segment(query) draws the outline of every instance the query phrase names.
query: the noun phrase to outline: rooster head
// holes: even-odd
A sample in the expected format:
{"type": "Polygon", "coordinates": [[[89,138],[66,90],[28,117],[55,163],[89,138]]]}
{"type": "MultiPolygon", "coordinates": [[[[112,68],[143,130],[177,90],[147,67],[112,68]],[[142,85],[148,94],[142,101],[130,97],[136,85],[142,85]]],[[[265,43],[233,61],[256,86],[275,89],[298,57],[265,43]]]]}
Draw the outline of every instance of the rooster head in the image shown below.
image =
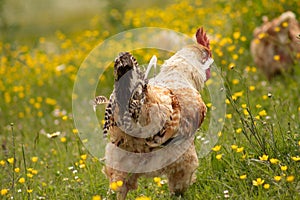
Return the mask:
{"type": "MultiPolygon", "coordinates": [[[[201,47],[205,50],[206,54],[205,56],[204,54],[203,62],[211,62],[212,58],[212,53],[210,47],[210,43],[205,31],[204,30],[202,27],[198,29],[195,36],[196,36],[197,43],[201,45],[201,47]]],[[[205,70],[206,76],[206,80],[208,80],[209,79],[211,75],[210,68],[210,63],[208,66],[206,65],[203,66],[207,66],[205,70]]]]}

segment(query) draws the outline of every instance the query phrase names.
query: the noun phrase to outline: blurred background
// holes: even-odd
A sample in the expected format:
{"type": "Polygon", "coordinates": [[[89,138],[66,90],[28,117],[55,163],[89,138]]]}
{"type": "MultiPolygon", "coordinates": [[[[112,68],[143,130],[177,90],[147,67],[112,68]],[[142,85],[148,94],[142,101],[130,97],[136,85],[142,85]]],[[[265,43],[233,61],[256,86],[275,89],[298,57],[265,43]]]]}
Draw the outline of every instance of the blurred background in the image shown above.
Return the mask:
{"type": "Polygon", "coordinates": [[[0,34],[2,40],[7,41],[17,41],[23,43],[32,43],[34,39],[42,36],[50,38],[54,36],[55,31],[60,30],[67,34],[75,34],[86,29],[93,27],[97,27],[100,29],[120,30],[121,24],[116,23],[119,21],[126,10],[136,8],[142,9],[152,7],[158,7],[162,8],[173,1],[167,0],[162,2],[158,0],[140,2],[135,0],[122,1],[118,0],[90,0],[86,1],[74,0],[46,0],[42,1],[36,0],[28,0],[24,1],[16,0],[0,0],[0,34]]]}
{"type": "MultiPolygon", "coordinates": [[[[294,60],[293,73],[286,73],[269,81],[252,59],[250,48],[251,41],[271,47],[269,41],[275,38],[263,32],[254,40],[253,31],[263,23],[263,18],[274,19],[286,11],[292,11],[300,21],[300,0],[183,0],[154,0],[148,1],[126,0],[0,0],[0,140],[1,144],[0,157],[0,199],[41,199],[101,199],[113,199],[113,195],[107,193],[109,186],[107,180],[101,172],[102,165],[93,158],[84,147],[87,140],[79,140],[79,133],[74,124],[73,117],[72,100],[83,94],[74,94],[73,89],[78,71],[87,57],[95,47],[112,36],[123,31],[144,27],[154,27],[167,28],[193,37],[198,27],[203,26],[210,40],[213,58],[226,83],[227,101],[226,121],[222,132],[218,132],[220,148],[201,160],[198,174],[198,181],[189,191],[186,199],[231,199],[300,199],[300,179],[299,174],[300,148],[300,106],[299,102],[300,90],[300,52],[294,52],[294,60]],[[270,165],[268,157],[274,159],[270,165]],[[279,166],[285,166],[284,170],[279,166]]],[[[100,56],[90,61],[98,70],[105,70],[98,80],[92,78],[85,80],[89,85],[99,84],[95,95],[109,95],[113,88],[113,58],[108,66],[98,61],[100,56]]],[[[149,182],[128,197],[130,199],[143,195],[156,199],[170,199],[166,183],[159,188],[149,182]]],[[[144,48],[131,51],[140,64],[148,63],[153,55],[157,56],[159,66],[171,53],[144,48]]],[[[205,131],[209,125],[210,110],[214,109],[208,90],[204,89],[201,95],[208,108],[208,115],[201,127],[205,131]]],[[[276,25],[272,34],[283,32],[284,36],[292,25],[285,21],[276,25]]],[[[265,50],[261,49],[263,59],[268,58],[274,63],[281,64],[280,53],[275,55],[265,54],[265,50]]],[[[120,41],[108,46],[105,51],[118,55],[117,47],[123,47],[120,41]]],[[[177,42],[173,35],[165,35],[160,38],[153,38],[157,42],[177,42]]],[[[102,127],[105,105],[97,110],[100,128],[102,127]]],[[[124,38],[136,41],[135,35],[127,34],[124,38]]],[[[135,44],[131,42],[126,50],[130,51],[135,44]]],[[[83,107],[92,109],[92,104],[86,103],[83,107]]],[[[288,43],[298,44],[298,41],[288,40],[288,43]]],[[[291,54],[289,49],[285,53],[291,54]]]]}

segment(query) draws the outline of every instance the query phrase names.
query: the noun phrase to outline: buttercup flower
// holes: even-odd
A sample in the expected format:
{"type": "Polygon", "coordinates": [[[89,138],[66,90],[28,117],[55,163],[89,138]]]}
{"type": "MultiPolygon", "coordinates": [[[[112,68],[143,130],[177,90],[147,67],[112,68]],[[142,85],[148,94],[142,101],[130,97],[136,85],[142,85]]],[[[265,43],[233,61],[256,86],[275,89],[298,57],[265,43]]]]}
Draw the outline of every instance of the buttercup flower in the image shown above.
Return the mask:
{"type": "Polygon", "coordinates": [[[295,178],[293,175],[291,175],[287,177],[286,180],[288,182],[293,182],[295,178]]]}
{"type": "Polygon", "coordinates": [[[0,194],[2,195],[0,196],[4,196],[8,193],[8,189],[1,189],[0,194]]]}
{"type": "Polygon", "coordinates": [[[25,183],[25,178],[21,177],[18,182],[22,184],[25,183]]]}
{"type": "Polygon", "coordinates": [[[217,145],[211,149],[216,152],[220,150],[221,149],[221,145],[217,145]]]}
{"type": "Polygon", "coordinates": [[[101,196],[100,195],[96,195],[92,197],[92,200],[101,200],[101,196]]]}
{"type": "Polygon", "coordinates": [[[258,179],[252,181],[252,183],[254,186],[258,186],[263,184],[264,182],[265,181],[260,178],[256,178],[258,179]]]}
{"type": "Polygon", "coordinates": [[[247,175],[245,173],[243,176],[242,174],[239,178],[242,180],[246,179],[247,177],[247,175]]]}
{"type": "Polygon", "coordinates": [[[270,184],[265,184],[263,185],[264,189],[269,189],[270,188],[270,184]]]}
{"type": "Polygon", "coordinates": [[[259,159],[262,161],[267,161],[268,159],[268,155],[263,154],[265,155],[261,156],[259,156],[259,159]]]}
{"type": "Polygon", "coordinates": [[[286,166],[281,166],[281,170],[284,171],[286,171],[288,167],[286,166]]]}
{"type": "Polygon", "coordinates": [[[279,160],[275,158],[271,158],[270,161],[271,164],[278,164],[279,162],[279,160]]]}
{"type": "Polygon", "coordinates": [[[222,154],[218,154],[217,156],[216,154],[216,159],[219,160],[222,158],[222,154]]]}
{"type": "Polygon", "coordinates": [[[274,180],[278,182],[279,181],[281,180],[281,176],[276,176],[275,175],[274,180]]]}
{"type": "Polygon", "coordinates": [[[33,162],[37,162],[38,161],[38,157],[32,157],[31,160],[33,162]]]}

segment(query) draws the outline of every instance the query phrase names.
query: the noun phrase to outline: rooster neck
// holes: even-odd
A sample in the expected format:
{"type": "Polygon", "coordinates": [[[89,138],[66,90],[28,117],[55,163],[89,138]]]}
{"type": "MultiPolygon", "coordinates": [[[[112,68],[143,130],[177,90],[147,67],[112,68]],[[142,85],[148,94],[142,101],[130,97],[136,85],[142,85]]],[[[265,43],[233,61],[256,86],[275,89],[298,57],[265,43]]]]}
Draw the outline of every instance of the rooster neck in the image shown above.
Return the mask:
{"type": "Polygon", "coordinates": [[[192,88],[197,90],[201,90],[204,86],[204,82],[206,78],[205,70],[203,70],[199,67],[202,65],[199,59],[199,55],[193,52],[189,51],[180,51],[170,58],[171,59],[166,60],[161,69],[161,71],[155,79],[155,82],[161,82],[169,85],[166,87],[176,88],[180,88],[187,87],[192,88]]]}

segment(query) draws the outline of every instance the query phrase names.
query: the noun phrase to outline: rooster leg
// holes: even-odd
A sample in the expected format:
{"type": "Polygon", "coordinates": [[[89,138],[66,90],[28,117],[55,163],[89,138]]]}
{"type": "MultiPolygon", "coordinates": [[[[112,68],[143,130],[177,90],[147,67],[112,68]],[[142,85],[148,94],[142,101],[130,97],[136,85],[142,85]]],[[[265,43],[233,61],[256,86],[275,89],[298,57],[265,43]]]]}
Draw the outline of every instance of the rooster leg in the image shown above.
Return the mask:
{"type": "Polygon", "coordinates": [[[178,196],[182,196],[189,186],[196,181],[196,179],[195,172],[198,166],[198,160],[194,145],[190,145],[192,146],[183,154],[181,158],[173,164],[172,165],[170,170],[167,174],[170,192],[175,195],[178,196]]]}
{"type": "Polygon", "coordinates": [[[124,176],[124,182],[122,187],[118,189],[117,194],[117,200],[125,200],[128,192],[129,190],[133,190],[137,189],[137,182],[138,176],[134,174],[130,175],[131,174],[127,174],[125,178],[124,176]]]}
{"type": "Polygon", "coordinates": [[[120,186],[116,188],[117,196],[117,200],[125,200],[127,195],[128,191],[131,190],[137,189],[137,180],[139,176],[138,174],[131,174],[127,172],[122,172],[106,166],[103,169],[104,174],[109,178],[110,185],[115,182],[120,181],[122,181],[122,186],[120,186]]]}
{"type": "Polygon", "coordinates": [[[125,200],[128,192],[129,191],[126,187],[122,187],[122,190],[118,191],[117,196],[117,200],[125,200]]]}

